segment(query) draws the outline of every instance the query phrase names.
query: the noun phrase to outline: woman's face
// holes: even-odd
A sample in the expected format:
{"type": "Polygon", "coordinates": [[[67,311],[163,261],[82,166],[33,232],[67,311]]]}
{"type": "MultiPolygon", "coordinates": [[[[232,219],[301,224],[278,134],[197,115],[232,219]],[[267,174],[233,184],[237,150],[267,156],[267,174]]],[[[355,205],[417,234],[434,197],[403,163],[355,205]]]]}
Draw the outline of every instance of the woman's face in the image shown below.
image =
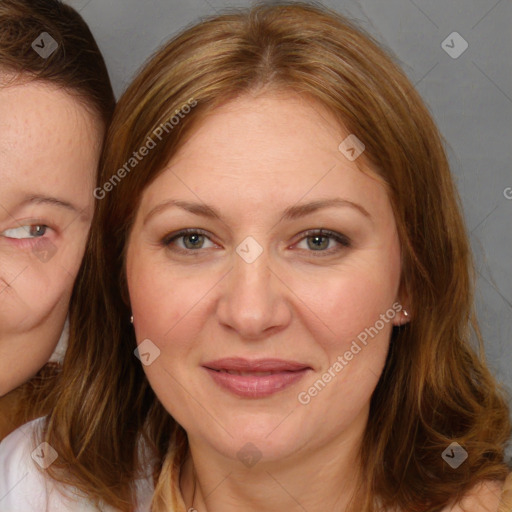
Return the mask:
{"type": "Polygon", "coordinates": [[[93,191],[103,132],[102,123],[76,99],[56,87],[43,83],[32,82],[24,84],[20,83],[0,88],[0,395],[7,393],[33,376],[49,359],[60,336],[66,317],[72,286],[82,258],[93,211],[93,191]]]}
{"type": "Polygon", "coordinates": [[[384,366],[392,326],[404,321],[399,305],[400,247],[392,209],[385,190],[380,182],[356,168],[357,149],[348,141],[338,147],[349,134],[341,131],[332,117],[317,104],[297,96],[268,95],[239,97],[203,121],[161,174],[144,192],[128,242],[127,277],[140,358],[152,387],[169,413],[186,429],[191,444],[206,446],[228,457],[242,457],[250,442],[269,460],[309,451],[360,433],[366,424],[370,398],[384,366]],[[327,231],[320,238],[318,229],[327,231]]]}

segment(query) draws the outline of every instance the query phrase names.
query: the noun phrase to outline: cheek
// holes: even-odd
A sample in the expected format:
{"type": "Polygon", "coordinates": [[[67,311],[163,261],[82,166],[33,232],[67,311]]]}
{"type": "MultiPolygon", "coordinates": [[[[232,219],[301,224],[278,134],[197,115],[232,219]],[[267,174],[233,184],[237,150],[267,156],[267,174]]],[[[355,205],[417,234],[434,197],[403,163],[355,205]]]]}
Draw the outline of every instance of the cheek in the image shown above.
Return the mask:
{"type": "MultiPolygon", "coordinates": [[[[69,228],[64,232],[64,237],[60,240],[54,248],[54,254],[52,259],[55,259],[55,263],[61,267],[60,272],[66,272],[74,280],[78,272],[84,255],[89,231],[90,223],[82,223],[71,233],[67,232],[69,228]]],[[[70,227],[74,225],[72,223],[70,227]]]]}
{"type": "MultiPolygon", "coordinates": [[[[298,279],[292,284],[294,291],[307,308],[301,307],[302,311],[312,319],[310,325],[319,325],[315,330],[317,341],[325,346],[339,349],[348,344],[368,327],[373,326],[380,316],[388,311],[397,298],[399,279],[399,260],[396,253],[377,264],[371,265],[369,261],[341,269],[336,272],[330,272],[328,278],[313,277],[308,279],[298,279]]],[[[385,329],[388,333],[391,329],[385,329]]]]}
{"type": "Polygon", "coordinates": [[[47,317],[57,308],[61,308],[63,302],[68,303],[72,290],[74,277],[69,274],[55,261],[51,260],[45,263],[39,261],[30,265],[22,265],[20,270],[11,264],[2,269],[2,275],[0,275],[0,332],[15,332],[28,330],[42,322],[47,317]],[[5,283],[10,283],[8,287],[5,283]]]}
{"type": "Polygon", "coordinates": [[[138,340],[147,337],[158,343],[162,341],[165,334],[181,319],[186,315],[188,300],[182,287],[184,281],[178,278],[174,279],[165,276],[153,266],[138,264],[144,259],[140,257],[128,270],[128,287],[132,312],[138,340]]]}
{"type": "Polygon", "coordinates": [[[46,363],[49,359],[56,346],[54,341],[47,337],[39,340],[35,344],[33,335],[16,337],[13,344],[13,336],[9,335],[5,337],[0,334],[0,397],[24,383],[37,373],[46,363]]]}
{"type": "Polygon", "coordinates": [[[128,256],[126,270],[131,311],[134,318],[134,326],[138,348],[151,355],[148,364],[144,364],[143,369],[152,387],[168,411],[177,419],[181,419],[186,422],[187,414],[193,414],[189,411],[187,397],[180,394],[183,387],[177,383],[186,381],[178,375],[184,368],[185,353],[190,349],[190,339],[197,335],[192,330],[196,324],[192,320],[194,313],[194,297],[200,292],[191,293],[195,283],[174,274],[170,275],[165,274],[166,269],[160,266],[140,264],[146,256],[134,252],[128,256]],[[175,411],[174,404],[180,403],[179,410],[175,411]],[[180,414],[184,413],[184,419],[180,414]]]}
{"type": "Polygon", "coordinates": [[[400,272],[398,252],[392,251],[382,260],[379,266],[362,265],[358,270],[354,268],[345,275],[337,277],[327,285],[323,285],[322,290],[314,289],[310,292],[312,300],[319,297],[316,307],[321,313],[322,320],[329,326],[330,330],[324,329],[327,334],[323,336],[317,336],[315,341],[322,347],[325,357],[322,368],[311,382],[305,383],[298,398],[301,404],[308,407],[309,412],[315,412],[329,418],[340,428],[344,428],[348,420],[357,416],[368,403],[382,372],[387,355],[393,319],[396,313],[392,306],[397,300],[397,294],[400,272]]]}

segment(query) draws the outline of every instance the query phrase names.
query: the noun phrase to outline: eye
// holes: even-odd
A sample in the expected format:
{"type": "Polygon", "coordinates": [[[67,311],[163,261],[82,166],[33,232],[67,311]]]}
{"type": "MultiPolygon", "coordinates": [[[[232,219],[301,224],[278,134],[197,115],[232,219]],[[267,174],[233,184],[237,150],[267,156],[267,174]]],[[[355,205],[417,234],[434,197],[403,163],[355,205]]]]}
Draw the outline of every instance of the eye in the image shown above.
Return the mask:
{"type": "Polygon", "coordinates": [[[205,232],[201,230],[197,229],[187,229],[179,232],[173,235],[166,237],[162,242],[164,246],[171,248],[170,246],[176,241],[183,238],[183,246],[181,247],[177,246],[176,250],[184,252],[188,252],[204,248],[204,241],[209,239],[205,232]]]}
{"type": "MultiPolygon", "coordinates": [[[[341,250],[341,247],[328,248],[331,241],[337,242],[340,246],[347,248],[351,246],[349,238],[344,235],[335,232],[319,229],[306,231],[300,242],[306,241],[309,252],[323,253],[322,255],[335,253],[341,250]]],[[[205,231],[198,229],[186,229],[174,234],[169,235],[162,240],[162,245],[172,250],[189,253],[204,248],[205,239],[211,242],[205,231]],[[182,246],[176,246],[175,242],[182,239],[182,246]]]]}
{"type": "Polygon", "coordinates": [[[43,225],[28,225],[6,230],[1,234],[7,238],[18,239],[23,239],[36,238],[44,236],[49,226],[43,225]]]}
{"type": "Polygon", "coordinates": [[[350,240],[344,235],[334,232],[320,229],[318,230],[308,230],[304,235],[300,242],[305,241],[308,249],[312,249],[308,252],[317,252],[329,254],[337,252],[342,249],[340,247],[327,249],[331,241],[335,241],[343,247],[348,248],[351,244],[350,240]]]}

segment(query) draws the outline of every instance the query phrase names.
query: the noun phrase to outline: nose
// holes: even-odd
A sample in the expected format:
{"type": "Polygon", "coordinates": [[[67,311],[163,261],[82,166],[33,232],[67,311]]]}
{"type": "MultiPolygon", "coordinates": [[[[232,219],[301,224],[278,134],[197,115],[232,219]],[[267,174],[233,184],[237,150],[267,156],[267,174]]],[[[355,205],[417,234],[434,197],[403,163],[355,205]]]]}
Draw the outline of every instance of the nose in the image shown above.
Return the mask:
{"type": "Polygon", "coordinates": [[[224,326],[235,330],[240,338],[251,340],[262,339],[283,329],[288,325],[292,317],[290,299],[293,294],[285,283],[284,277],[270,267],[274,266],[268,252],[264,250],[254,261],[246,260],[237,253],[233,253],[233,268],[222,282],[221,297],[217,304],[217,316],[220,323],[224,326]]]}

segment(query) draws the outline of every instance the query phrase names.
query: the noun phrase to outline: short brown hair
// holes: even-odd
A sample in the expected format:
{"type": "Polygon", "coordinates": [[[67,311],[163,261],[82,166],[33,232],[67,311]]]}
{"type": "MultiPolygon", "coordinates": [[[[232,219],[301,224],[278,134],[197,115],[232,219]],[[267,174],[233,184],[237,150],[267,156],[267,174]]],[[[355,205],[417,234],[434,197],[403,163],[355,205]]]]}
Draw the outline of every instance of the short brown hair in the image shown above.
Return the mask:
{"type": "Polygon", "coordinates": [[[78,12],[58,0],[0,0],[0,70],[15,74],[15,78],[41,80],[62,87],[67,91],[80,97],[88,107],[93,107],[107,125],[115,107],[115,98],[108,72],[102,55],[89,28],[78,12]],[[32,48],[33,43],[39,41],[43,32],[47,33],[57,42],[58,48],[45,59],[32,48]]]}

